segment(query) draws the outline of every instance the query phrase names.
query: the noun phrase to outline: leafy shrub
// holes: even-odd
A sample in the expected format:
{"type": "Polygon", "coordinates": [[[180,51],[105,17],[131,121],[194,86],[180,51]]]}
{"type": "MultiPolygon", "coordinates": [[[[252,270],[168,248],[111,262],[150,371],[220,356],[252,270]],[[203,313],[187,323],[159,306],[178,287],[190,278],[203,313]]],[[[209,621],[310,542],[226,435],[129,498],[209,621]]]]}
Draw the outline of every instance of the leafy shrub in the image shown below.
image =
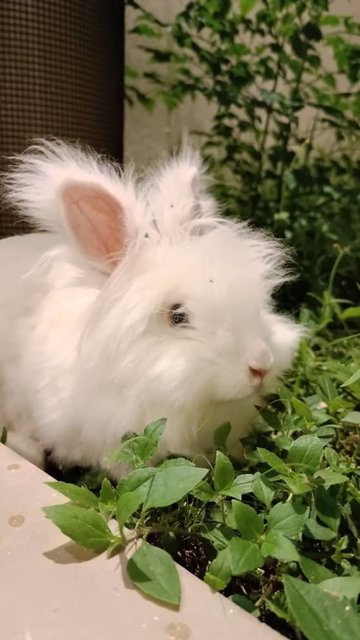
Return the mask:
{"type": "Polygon", "coordinates": [[[127,0],[127,4],[136,10],[136,24],[132,31],[143,39],[142,47],[149,56],[145,72],[128,69],[128,101],[140,100],[149,110],[159,100],[173,110],[187,98],[204,97],[213,107],[214,111],[209,130],[200,131],[202,150],[216,180],[213,190],[225,205],[227,214],[248,217],[257,225],[268,228],[295,248],[301,278],[293,285],[288,306],[298,308],[309,291],[319,294],[325,288],[329,272],[340,250],[342,257],[334,292],[353,300],[357,298],[356,278],[360,267],[360,205],[359,184],[360,174],[359,137],[360,97],[360,24],[351,18],[334,15],[329,0],[189,0],[170,25],[143,9],[135,0],[127,0]]]}
{"type": "Polygon", "coordinates": [[[329,294],[319,316],[305,312],[312,337],[302,344],[294,373],[271,399],[267,407],[259,409],[259,431],[245,442],[245,459],[241,465],[233,460],[225,447],[231,425],[221,425],[215,435],[216,458],[210,469],[198,468],[189,460],[182,458],[169,459],[151,467],[151,461],[165,425],[165,419],[148,425],[143,434],[126,439],[110,457],[128,464],[132,470],[115,486],[105,477],[97,494],[85,487],[63,482],[53,482],[49,485],[69,498],[69,503],[44,508],[46,515],[67,535],[78,543],[95,550],[121,551],[141,540],[127,566],[128,575],[139,590],[163,603],[180,606],[181,590],[174,559],[203,579],[214,589],[222,591],[236,603],[291,638],[314,640],[351,640],[359,637],[360,627],[357,600],[360,590],[359,553],[360,497],[358,460],[359,456],[360,346],[358,336],[347,335],[346,320],[360,314],[360,307],[343,309],[329,294]],[[337,314],[345,326],[344,335],[330,341],[328,330],[337,314]],[[117,531],[107,523],[113,519],[117,521],[117,531]]]}

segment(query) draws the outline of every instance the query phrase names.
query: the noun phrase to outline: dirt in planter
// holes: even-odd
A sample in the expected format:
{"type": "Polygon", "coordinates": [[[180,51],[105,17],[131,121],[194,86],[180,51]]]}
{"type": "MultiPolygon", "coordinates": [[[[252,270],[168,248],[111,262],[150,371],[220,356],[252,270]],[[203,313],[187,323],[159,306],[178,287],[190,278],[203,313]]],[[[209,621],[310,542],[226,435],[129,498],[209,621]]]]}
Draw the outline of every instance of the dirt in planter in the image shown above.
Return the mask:
{"type": "MultiPolygon", "coordinates": [[[[170,542],[161,534],[156,533],[148,536],[147,540],[152,544],[169,551],[176,562],[197,577],[203,580],[209,561],[209,550],[207,542],[194,536],[177,536],[170,542]]],[[[259,578],[250,573],[243,576],[233,577],[227,587],[221,593],[227,597],[237,594],[246,597],[255,604],[262,595],[262,586],[259,578]]],[[[290,640],[300,640],[304,637],[292,628],[285,620],[281,619],[269,610],[265,605],[259,607],[260,614],[257,618],[290,640]]],[[[268,564],[265,568],[265,573],[271,594],[282,589],[282,584],[278,579],[276,573],[277,561],[268,564]]]]}
{"type": "Polygon", "coordinates": [[[258,619],[272,628],[290,640],[300,640],[304,638],[304,637],[298,630],[297,634],[292,627],[284,620],[281,619],[272,612],[265,608],[261,610],[260,615],[258,619]]]}
{"type": "Polygon", "coordinates": [[[147,541],[155,546],[165,549],[169,552],[177,563],[189,571],[198,578],[203,579],[209,562],[209,552],[207,543],[199,537],[195,537],[191,535],[187,536],[177,536],[171,539],[167,538],[162,534],[154,533],[147,536],[147,541]]]}

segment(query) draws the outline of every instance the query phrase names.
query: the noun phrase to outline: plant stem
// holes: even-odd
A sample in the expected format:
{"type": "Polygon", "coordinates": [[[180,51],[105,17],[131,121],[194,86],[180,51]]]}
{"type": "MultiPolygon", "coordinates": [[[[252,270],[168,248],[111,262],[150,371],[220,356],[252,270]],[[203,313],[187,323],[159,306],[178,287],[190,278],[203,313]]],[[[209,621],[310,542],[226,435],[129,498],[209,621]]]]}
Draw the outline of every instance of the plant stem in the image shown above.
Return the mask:
{"type": "MultiPolygon", "coordinates": [[[[284,178],[286,167],[286,159],[284,158],[282,159],[280,172],[277,193],[278,210],[281,211],[284,209],[285,193],[284,182],[284,178]]],[[[293,119],[294,112],[289,116],[285,131],[285,135],[282,141],[282,148],[284,155],[287,153],[290,138],[292,131],[293,119]]],[[[301,64],[295,78],[295,81],[293,89],[290,93],[290,98],[292,94],[296,96],[300,86],[305,67],[305,58],[301,63],[301,64]]]]}
{"type": "Polygon", "coordinates": [[[195,533],[190,530],[179,527],[175,527],[169,526],[163,525],[165,526],[154,526],[141,528],[137,528],[135,532],[127,537],[125,542],[126,546],[135,541],[144,538],[146,539],[150,534],[155,534],[172,533],[178,535],[189,537],[199,537],[199,535],[195,533]]]}
{"type": "MultiPolygon", "coordinates": [[[[274,110],[273,106],[268,105],[267,115],[265,120],[263,134],[261,139],[259,151],[260,155],[257,174],[257,178],[254,189],[250,210],[250,217],[254,217],[256,210],[260,194],[259,193],[259,188],[262,180],[265,161],[265,152],[270,129],[271,120],[274,110]]],[[[276,92],[280,77],[281,67],[280,55],[278,55],[275,77],[273,83],[271,90],[272,94],[276,92]]]]}
{"type": "Polygon", "coordinates": [[[335,277],[340,263],[345,254],[345,250],[343,249],[341,250],[340,250],[335,260],[330,274],[328,286],[328,294],[332,294],[334,282],[335,277]]]}

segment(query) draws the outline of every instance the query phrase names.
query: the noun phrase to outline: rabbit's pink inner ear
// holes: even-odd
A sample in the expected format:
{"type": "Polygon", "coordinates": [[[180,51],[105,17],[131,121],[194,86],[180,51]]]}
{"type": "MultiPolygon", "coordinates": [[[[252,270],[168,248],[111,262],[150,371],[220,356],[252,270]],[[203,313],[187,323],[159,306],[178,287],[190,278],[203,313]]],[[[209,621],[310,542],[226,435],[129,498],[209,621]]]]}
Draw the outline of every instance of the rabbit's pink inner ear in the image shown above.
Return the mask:
{"type": "Polygon", "coordinates": [[[91,258],[101,262],[110,268],[115,266],[124,247],[125,237],[124,212],[119,202],[111,195],[98,186],[85,184],[70,184],[64,187],[62,195],[68,224],[82,251],[91,258]]]}

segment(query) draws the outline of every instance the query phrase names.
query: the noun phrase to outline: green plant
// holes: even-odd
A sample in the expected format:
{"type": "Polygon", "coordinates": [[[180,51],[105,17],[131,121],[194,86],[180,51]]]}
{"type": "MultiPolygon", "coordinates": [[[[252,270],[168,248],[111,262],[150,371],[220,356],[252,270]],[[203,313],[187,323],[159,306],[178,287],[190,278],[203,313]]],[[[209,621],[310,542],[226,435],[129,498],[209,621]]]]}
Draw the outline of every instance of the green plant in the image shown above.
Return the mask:
{"type": "Polygon", "coordinates": [[[143,434],[129,437],[111,455],[111,460],[128,464],[131,472],[115,486],[105,477],[97,494],[82,486],[54,481],[49,485],[70,499],[70,503],[45,508],[46,515],[67,535],[84,546],[111,554],[132,546],[136,549],[127,564],[128,575],[138,589],[164,603],[180,606],[181,593],[174,558],[204,580],[214,589],[220,590],[237,604],[278,629],[290,638],[314,640],[351,640],[360,637],[360,619],[356,605],[360,587],[359,558],[360,496],[358,460],[359,456],[360,343],[358,335],[349,335],[346,316],[359,316],[360,307],[345,309],[327,293],[327,307],[321,308],[320,319],[313,312],[303,311],[312,335],[302,343],[294,372],[264,408],[259,408],[258,432],[245,441],[245,460],[241,463],[234,461],[225,447],[231,425],[221,425],[215,435],[216,458],[209,469],[198,468],[184,458],[169,459],[151,467],[151,462],[166,421],[160,420],[146,427],[143,434]],[[329,331],[335,319],[340,317],[345,325],[343,334],[332,338],[329,331]]]}
{"type": "Polygon", "coordinates": [[[139,100],[150,110],[158,100],[173,110],[187,98],[203,97],[212,105],[213,115],[208,130],[194,132],[201,136],[202,151],[215,179],[214,192],[226,206],[225,213],[249,218],[257,225],[270,229],[294,248],[300,276],[283,302],[296,310],[310,291],[321,294],[337,254],[342,256],[335,288],[336,296],[345,292],[350,300],[357,296],[356,281],[360,266],[359,126],[360,106],[360,24],[350,17],[335,15],[328,0],[189,0],[170,25],[147,11],[135,0],[127,0],[128,6],[135,10],[136,22],[131,32],[142,38],[141,47],[147,54],[147,66],[144,72],[128,68],[127,94],[129,101],[139,100]]]}

